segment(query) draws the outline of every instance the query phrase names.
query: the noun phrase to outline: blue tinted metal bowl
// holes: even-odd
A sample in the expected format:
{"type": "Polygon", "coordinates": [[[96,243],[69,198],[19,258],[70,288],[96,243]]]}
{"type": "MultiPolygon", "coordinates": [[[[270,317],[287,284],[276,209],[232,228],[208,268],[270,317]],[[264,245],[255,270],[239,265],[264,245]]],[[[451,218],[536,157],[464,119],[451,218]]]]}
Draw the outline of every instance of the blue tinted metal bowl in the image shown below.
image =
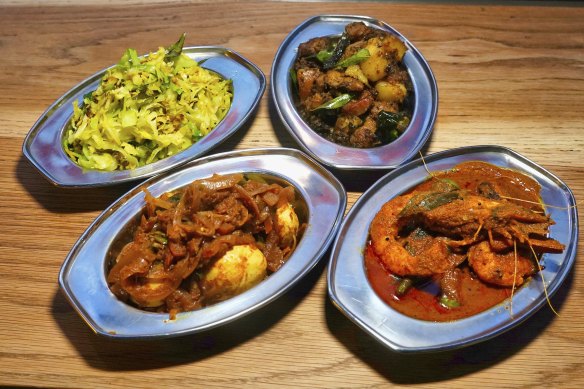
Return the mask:
{"type": "Polygon", "coordinates": [[[302,148],[324,165],[343,170],[382,169],[393,169],[416,156],[431,134],[437,113],[438,103],[438,91],[436,81],[430,67],[420,52],[400,33],[385,23],[369,17],[359,16],[323,15],[308,19],[297,27],[287,36],[279,48],[273,62],[271,73],[271,92],[278,112],[285,126],[302,148]],[[314,131],[302,118],[295,107],[290,72],[297,55],[298,46],[312,38],[321,36],[340,35],[348,23],[360,21],[374,28],[382,29],[400,38],[408,48],[403,60],[412,81],[414,90],[414,109],[410,125],[400,137],[392,143],[379,147],[363,149],[342,146],[327,140],[314,131]]]}
{"type": "MultiPolygon", "coordinates": [[[[328,291],[333,303],[350,319],[370,335],[389,348],[402,352],[439,351],[463,347],[489,339],[519,324],[547,303],[542,281],[538,273],[528,283],[517,290],[512,301],[513,317],[508,308],[509,301],[468,318],[450,322],[431,322],[414,319],[397,312],[379,298],[369,284],[364,268],[363,251],[368,239],[368,226],[383,204],[427,179],[428,173],[422,160],[416,160],[396,169],[379,180],[355,203],[344,220],[333,247],[328,272],[328,291]]],[[[571,191],[561,180],[540,166],[511,150],[495,146],[479,146],[451,150],[427,156],[424,161],[430,171],[447,170],[464,161],[477,160],[520,171],[536,179],[541,186],[541,196],[544,203],[555,206],[545,209],[556,223],[550,229],[550,236],[567,246],[562,254],[544,254],[543,261],[545,268],[542,273],[550,298],[556,292],[570,271],[574,263],[578,241],[578,216],[575,200],[571,191]]]]}
{"type": "Polygon", "coordinates": [[[93,75],[70,90],[49,107],[32,127],[23,143],[23,154],[39,171],[42,175],[55,185],[62,187],[93,187],[113,185],[145,178],[177,167],[202,155],[232,135],[245,123],[257,106],[265,90],[266,78],[259,68],[238,54],[228,49],[220,47],[185,47],[182,52],[199,62],[204,62],[200,65],[219,74],[224,78],[232,80],[233,86],[233,100],[229,111],[224,119],[207,135],[187,149],[173,156],[135,169],[109,172],[94,170],[84,170],[70,159],[63,150],[63,134],[73,112],[72,101],[81,101],[84,95],[96,89],[107,68],[93,75]]]}
{"type": "Polygon", "coordinates": [[[344,188],[332,174],[303,153],[296,150],[280,148],[250,150],[219,154],[190,162],[176,171],[151,178],[124,195],[105,211],[90,225],[71,250],[62,266],[59,276],[59,283],[67,298],[80,315],[96,333],[113,338],[155,338],[191,334],[225,324],[256,310],[282,295],[312,269],[323,255],[334,238],[346,207],[346,194],[344,188]],[[209,177],[215,173],[220,174],[240,173],[254,173],[285,181],[294,187],[307,204],[307,227],[294,252],[285,264],[276,272],[246,292],[219,303],[194,311],[178,313],[175,320],[169,320],[169,314],[147,312],[131,306],[119,300],[109,289],[106,279],[106,264],[111,246],[125,230],[126,226],[138,216],[144,207],[144,193],[141,189],[147,189],[154,196],[183,187],[197,179],[209,177]]]}

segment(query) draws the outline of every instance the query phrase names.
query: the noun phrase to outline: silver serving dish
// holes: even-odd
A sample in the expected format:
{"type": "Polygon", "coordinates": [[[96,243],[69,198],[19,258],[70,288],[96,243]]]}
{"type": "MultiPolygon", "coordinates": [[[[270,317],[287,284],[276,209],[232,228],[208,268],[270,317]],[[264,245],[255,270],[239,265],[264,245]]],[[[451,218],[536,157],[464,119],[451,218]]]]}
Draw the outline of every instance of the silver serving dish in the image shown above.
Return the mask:
{"type": "MultiPolygon", "coordinates": [[[[417,320],[406,316],[394,310],[380,299],[370,286],[364,269],[363,250],[368,239],[368,227],[376,214],[384,203],[427,179],[428,173],[422,160],[415,160],[387,174],[372,186],[353,206],[343,222],[333,246],[328,273],[328,291],[333,302],[345,315],[365,331],[386,346],[399,352],[437,351],[463,347],[491,338],[519,324],[547,303],[541,278],[537,275],[515,292],[512,302],[513,318],[507,308],[508,301],[471,317],[455,321],[442,323],[417,320]]],[[[520,171],[536,179],[542,187],[541,194],[543,203],[561,208],[549,207],[545,209],[557,223],[551,227],[550,236],[565,244],[566,248],[562,254],[544,254],[543,262],[545,266],[543,273],[548,293],[550,297],[557,291],[573,266],[578,242],[578,217],[575,200],[571,191],[560,179],[528,159],[508,149],[495,146],[475,146],[437,153],[424,158],[429,171],[446,170],[463,161],[478,160],[520,171]]]]}
{"type": "Polygon", "coordinates": [[[209,134],[187,149],[173,156],[133,170],[107,172],[95,170],[84,170],[70,159],[63,150],[63,138],[65,129],[73,113],[72,104],[75,100],[81,101],[84,95],[96,89],[106,69],[96,73],[67,92],[47,109],[30,130],[23,144],[23,154],[51,183],[63,187],[92,187],[112,185],[144,178],[172,169],[186,162],[202,155],[229,137],[243,125],[257,106],[265,90],[266,78],[259,68],[235,52],[225,48],[208,46],[210,47],[185,47],[182,52],[197,61],[205,68],[211,70],[232,81],[234,94],[231,108],[226,116],[209,134]]]}
{"type": "Polygon", "coordinates": [[[173,173],[153,177],[125,194],[99,216],[86,230],[71,250],[62,266],[59,276],[59,283],[66,296],[75,309],[96,333],[110,337],[123,338],[149,338],[184,335],[212,328],[227,323],[252,312],[279,297],[313,268],[325,252],[332,241],[339,226],[346,207],[346,193],[343,187],[333,175],[300,151],[282,148],[269,149],[257,149],[219,154],[190,162],[173,173]],[[256,173],[275,177],[294,186],[307,203],[307,228],[293,254],[282,268],[248,291],[227,300],[199,310],[179,313],[176,320],[169,320],[169,314],[147,312],[121,302],[109,289],[106,280],[106,261],[110,248],[126,225],[140,213],[144,205],[144,194],[142,189],[146,188],[155,197],[184,186],[199,178],[210,177],[213,173],[226,174],[238,172],[256,173]]]}
{"type": "Polygon", "coordinates": [[[401,34],[386,23],[369,17],[359,16],[321,15],[306,20],[292,31],[285,39],[277,51],[271,70],[271,92],[274,99],[276,108],[285,126],[300,145],[305,150],[320,162],[328,166],[343,170],[382,169],[393,169],[416,156],[431,134],[437,113],[438,103],[438,93],[436,81],[428,64],[420,52],[401,34]],[[300,44],[314,37],[342,34],[345,26],[349,23],[358,21],[386,31],[400,38],[408,48],[403,60],[413,83],[415,97],[413,114],[410,126],[398,139],[389,144],[374,148],[361,149],[342,146],[327,140],[313,130],[305,123],[295,107],[290,72],[297,55],[297,49],[300,44]]]}

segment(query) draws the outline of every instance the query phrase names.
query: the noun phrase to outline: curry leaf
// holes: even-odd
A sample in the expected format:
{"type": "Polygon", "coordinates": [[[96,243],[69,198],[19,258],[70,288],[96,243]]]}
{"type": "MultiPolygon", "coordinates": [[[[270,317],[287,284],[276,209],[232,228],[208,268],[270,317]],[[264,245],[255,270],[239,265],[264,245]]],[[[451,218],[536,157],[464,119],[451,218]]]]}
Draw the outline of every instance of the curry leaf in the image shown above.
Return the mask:
{"type": "Polygon", "coordinates": [[[361,49],[355,54],[341,61],[336,64],[336,67],[347,67],[349,66],[358,64],[362,62],[370,57],[370,53],[369,50],[365,49],[361,49]]]}
{"type": "Polygon", "coordinates": [[[329,59],[332,55],[333,54],[332,51],[322,50],[316,54],[316,58],[321,62],[323,63],[329,59]]]}
{"type": "Polygon", "coordinates": [[[347,104],[352,98],[353,97],[349,94],[342,94],[332,99],[313,109],[314,112],[314,110],[325,109],[335,109],[340,108],[347,104]]]}
{"type": "Polygon", "coordinates": [[[298,88],[298,82],[297,73],[292,67],[289,72],[291,80],[295,90],[299,89],[298,88]]]}
{"type": "Polygon", "coordinates": [[[186,35],[186,33],[183,33],[177,42],[167,48],[166,51],[165,60],[168,61],[172,61],[182,53],[183,46],[186,35]]]}
{"type": "Polygon", "coordinates": [[[451,191],[446,193],[438,192],[423,192],[417,195],[413,196],[399,213],[399,218],[408,217],[423,212],[429,211],[451,202],[460,198],[460,195],[458,191],[451,191]]]}
{"type": "Polygon", "coordinates": [[[376,135],[381,142],[385,144],[392,142],[404,132],[410,123],[409,118],[402,113],[398,113],[383,111],[379,113],[377,120],[377,126],[376,135]]]}
{"type": "Polygon", "coordinates": [[[350,40],[346,33],[343,33],[332,52],[331,56],[323,62],[323,69],[328,70],[334,68],[341,57],[344,51],[349,44],[350,40]]]}

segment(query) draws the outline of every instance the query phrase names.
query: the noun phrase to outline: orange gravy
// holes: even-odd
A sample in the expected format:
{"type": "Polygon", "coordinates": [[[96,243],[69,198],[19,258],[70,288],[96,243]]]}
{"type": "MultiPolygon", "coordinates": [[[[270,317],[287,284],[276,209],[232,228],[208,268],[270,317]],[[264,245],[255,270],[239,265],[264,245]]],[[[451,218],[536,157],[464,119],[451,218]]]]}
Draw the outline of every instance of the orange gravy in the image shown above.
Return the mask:
{"type": "MultiPolygon", "coordinates": [[[[422,320],[442,322],[456,320],[474,315],[501,303],[511,296],[511,288],[497,286],[486,283],[477,278],[465,263],[461,267],[459,306],[455,308],[447,308],[439,303],[439,298],[441,293],[439,283],[429,279],[410,288],[407,293],[398,297],[396,290],[401,280],[385,269],[369,243],[364,250],[364,259],[367,277],[373,289],[382,300],[396,310],[408,316],[422,320]]],[[[488,163],[473,161],[462,163],[450,170],[433,173],[433,177],[454,181],[460,188],[470,192],[477,192],[479,185],[484,182],[489,182],[496,185],[499,195],[534,202],[517,201],[518,205],[535,210],[542,210],[539,194],[540,186],[535,180],[521,173],[508,169],[504,169],[488,163]]],[[[434,179],[431,178],[415,187],[412,191],[426,191],[431,189],[434,179]]]]}
{"type": "Polygon", "coordinates": [[[456,320],[474,315],[501,303],[511,295],[511,289],[489,285],[481,281],[472,275],[468,268],[464,268],[460,280],[461,284],[459,297],[461,306],[450,310],[439,303],[440,291],[438,285],[430,280],[411,288],[405,295],[398,297],[396,291],[401,280],[384,269],[371,247],[368,245],[365,250],[365,265],[367,277],[376,294],[387,304],[396,310],[410,317],[422,320],[442,322],[456,320]]]}

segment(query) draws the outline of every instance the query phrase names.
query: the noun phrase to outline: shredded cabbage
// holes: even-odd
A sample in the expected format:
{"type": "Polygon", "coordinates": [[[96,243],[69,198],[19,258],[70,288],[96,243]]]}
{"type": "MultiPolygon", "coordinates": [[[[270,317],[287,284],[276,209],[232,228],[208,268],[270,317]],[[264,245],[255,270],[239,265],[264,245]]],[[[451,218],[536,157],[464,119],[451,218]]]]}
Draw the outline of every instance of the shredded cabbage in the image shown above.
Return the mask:
{"type": "Polygon", "coordinates": [[[182,53],[184,34],[179,41],[167,49],[161,47],[155,52],[140,58],[134,49],[128,49],[117,65],[106,71],[97,89],[84,97],[80,107],[76,100],[73,104],[73,116],[65,133],[64,149],[71,159],[83,168],[110,171],[137,168],[173,155],[187,148],[209,133],[227,115],[232,99],[232,83],[213,72],[199,66],[197,62],[182,53]]]}

